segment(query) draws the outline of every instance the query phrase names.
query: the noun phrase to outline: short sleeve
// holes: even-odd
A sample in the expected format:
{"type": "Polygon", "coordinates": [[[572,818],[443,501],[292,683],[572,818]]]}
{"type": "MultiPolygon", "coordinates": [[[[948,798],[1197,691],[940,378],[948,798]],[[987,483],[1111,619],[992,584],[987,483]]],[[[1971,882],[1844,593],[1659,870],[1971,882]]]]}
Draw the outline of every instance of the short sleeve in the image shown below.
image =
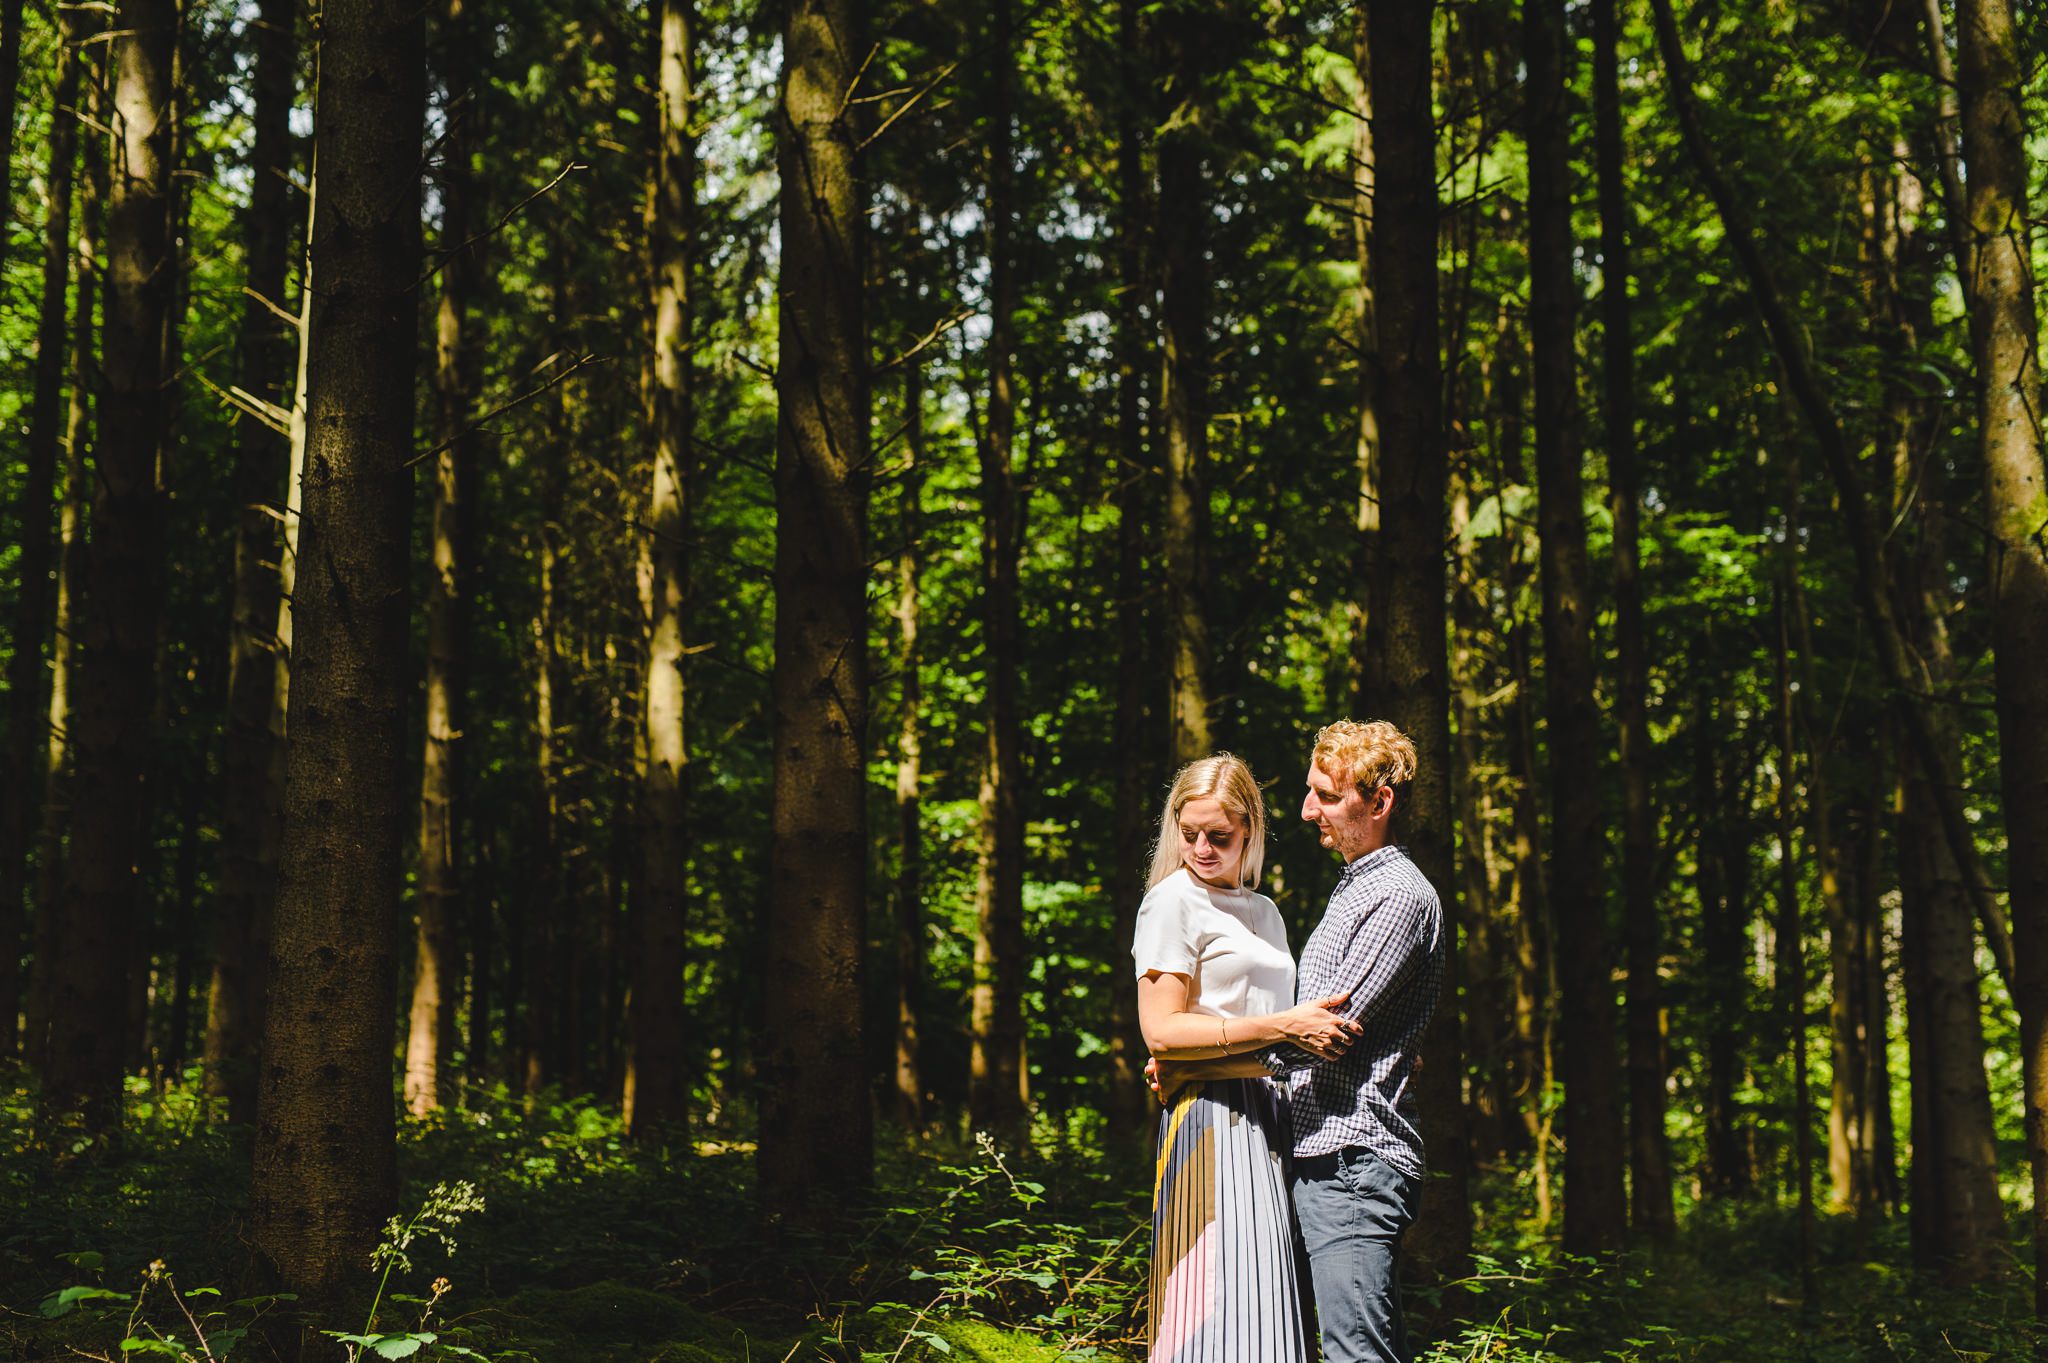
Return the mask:
{"type": "Polygon", "coordinates": [[[1141,978],[1151,971],[1194,976],[1199,960],[1190,913],[1189,898],[1174,881],[1166,881],[1153,888],[1144,899],[1138,913],[1132,950],[1136,976],[1141,978]]]}

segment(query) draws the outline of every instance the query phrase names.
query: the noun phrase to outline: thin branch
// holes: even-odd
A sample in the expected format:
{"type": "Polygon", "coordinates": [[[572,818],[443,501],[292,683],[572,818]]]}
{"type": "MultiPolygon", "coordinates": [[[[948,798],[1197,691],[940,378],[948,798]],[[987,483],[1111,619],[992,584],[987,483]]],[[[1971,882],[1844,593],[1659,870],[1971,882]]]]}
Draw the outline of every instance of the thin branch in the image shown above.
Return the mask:
{"type": "Polygon", "coordinates": [[[872,371],[877,376],[891,372],[924,352],[949,332],[957,328],[977,313],[972,309],[964,309],[941,321],[910,347],[872,371]]]}
{"type": "Polygon", "coordinates": [[[876,130],[858,144],[855,149],[856,154],[863,151],[881,137],[902,117],[957,69],[961,62],[956,59],[945,66],[921,89],[889,115],[876,130]]]}
{"type": "Polygon", "coordinates": [[[542,383],[505,401],[479,417],[454,436],[406,460],[400,468],[408,468],[435,457],[482,429],[492,420],[542,395],[586,367],[603,362],[608,358],[589,353],[580,357],[542,383]]]}
{"type": "Polygon", "coordinates": [[[549,193],[571,174],[589,168],[586,164],[572,160],[547,183],[513,205],[493,225],[480,231],[452,248],[439,252],[439,259],[417,283],[415,287],[423,286],[434,279],[456,255],[499,232],[530,204],[549,193]]]}

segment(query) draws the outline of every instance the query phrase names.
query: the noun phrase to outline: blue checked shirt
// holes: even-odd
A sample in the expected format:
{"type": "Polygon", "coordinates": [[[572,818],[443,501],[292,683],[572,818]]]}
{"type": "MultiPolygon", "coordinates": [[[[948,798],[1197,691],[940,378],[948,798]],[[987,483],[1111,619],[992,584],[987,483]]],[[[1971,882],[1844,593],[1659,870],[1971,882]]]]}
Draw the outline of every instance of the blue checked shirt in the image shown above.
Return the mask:
{"type": "Polygon", "coordinates": [[[1350,991],[1341,1013],[1361,1023],[1364,1031],[1340,1059],[1325,1062],[1286,1042],[1267,1050],[1260,1056],[1290,1096],[1295,1156],[1318,1156],[1352,1146],[1364,1147],[1396,1169],[1418,1179],[1424,1175],[1424,1152],[1411,1089],[1418,1044],[1436,1006],[1444,971],[1445,931],[1438,893],[1400,848],[1389,844],[1346,865],[1323,916],[1304,946],[1297,975],[1297,1001],[1307,1002],[1350,991]]]}

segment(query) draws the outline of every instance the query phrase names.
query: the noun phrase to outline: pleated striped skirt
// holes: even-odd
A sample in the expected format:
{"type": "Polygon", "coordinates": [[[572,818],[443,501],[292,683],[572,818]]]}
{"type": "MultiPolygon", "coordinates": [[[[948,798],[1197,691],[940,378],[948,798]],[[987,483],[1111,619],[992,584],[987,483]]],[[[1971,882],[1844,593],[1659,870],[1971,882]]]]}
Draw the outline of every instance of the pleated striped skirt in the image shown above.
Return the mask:
{"type": "Polygon", "coordinates": [[[1149,1352],[1150,1363],[1307,1363],[1307,1320],[1297,1271],[1293,1214],[1282,1157],[1291,1139],[1277,1090],[1264,1079],[1235,1079],[1187,1086],[1161,1118],[1155,1175],[1149,1352]]]}

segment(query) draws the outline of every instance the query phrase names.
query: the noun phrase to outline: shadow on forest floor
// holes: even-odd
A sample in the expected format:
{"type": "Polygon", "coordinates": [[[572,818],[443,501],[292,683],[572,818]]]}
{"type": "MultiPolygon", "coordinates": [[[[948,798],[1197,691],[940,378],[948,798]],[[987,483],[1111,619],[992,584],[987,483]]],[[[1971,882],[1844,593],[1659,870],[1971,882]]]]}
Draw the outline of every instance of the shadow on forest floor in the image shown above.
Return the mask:
{"type": "MultiPolygon", "coordinates": [[[[446,1227],[455,1249],[426,1233],[411,1246],[374,1326],[358,1336],[366,1357],[484,1357],[509,1363],[721,1363],[725,1360],[1021,1363],[1141,1357],[1149,1162],[1140,1150],[1110,1151],[1092,1114],[1063,1125],[1041,1121],[1030,1151],[1010,1153],[956,1138],[884,1148],[877,1204],[852,1230],[831,1240],[772,1234],[754,1208],[748,1149],[700,1141],[641,1146],[625,1141],[615,1112],[578,1100],[536,1106],[478,1097],[472,1109],[401,1126],[403,1205],[416,1209],[437,1185],[474,1184],[484,1205],[446,1227]]],[[[2023,1277],[1964,1293],[1929,1289],[1908,1270],[1905,1226],[1897,1219],[1861,1232],[1846,1218],[1821,1222],[1817,1311],[1799,1310],[1795,1215],[1767,1204],[1693,1210],[1677,1246],[1597,1265],[1564,1262],[1526,1215],[1526,1189],[1499,1172],[1477,1180],[1480,1252],[1471,1279],[1408,1300],[1427,1333],[1427,1361],[1645,1360],[1901,1363],[2022,1358],[2035,1346],[2023,1277]]],[[[191,1087],[135,1096],[121,1149],[52,1150],[31,1140],[28,1091],[14,1083],[0,1112],[0,1358],[264,1357],[250,1319],[290,1306],[235,1294],[256,1265],[245,1235],[247,1160],[232,1132],[208,1123],[191,1087]]],[[[314,1325],[363,1330],[361,1320],[314,1325]]]]}

